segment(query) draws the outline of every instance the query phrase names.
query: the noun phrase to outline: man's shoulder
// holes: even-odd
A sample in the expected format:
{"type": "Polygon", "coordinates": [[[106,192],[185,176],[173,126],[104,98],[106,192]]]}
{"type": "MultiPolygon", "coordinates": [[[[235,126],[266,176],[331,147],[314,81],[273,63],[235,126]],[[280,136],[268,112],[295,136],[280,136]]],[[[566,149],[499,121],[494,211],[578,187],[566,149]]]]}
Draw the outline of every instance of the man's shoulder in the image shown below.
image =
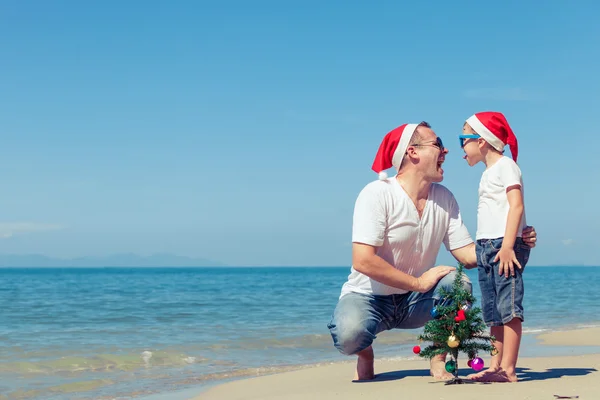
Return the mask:
{"type": "Polygon", "coordinates": [[[376,195],[380,194],[389,193],[393,190],[393,183],[392,179],[396,178],[388,178],[384,180],[377,179],[368,183],[362,188],[361,193],[367,193],[376,195]]]}

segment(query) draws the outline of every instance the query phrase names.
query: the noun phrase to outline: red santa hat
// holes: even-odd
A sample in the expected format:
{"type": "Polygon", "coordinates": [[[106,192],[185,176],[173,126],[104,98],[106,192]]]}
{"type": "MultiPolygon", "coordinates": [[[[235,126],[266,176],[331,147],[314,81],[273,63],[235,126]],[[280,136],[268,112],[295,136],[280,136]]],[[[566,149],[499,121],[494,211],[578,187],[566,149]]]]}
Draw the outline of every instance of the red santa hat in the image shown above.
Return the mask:
{"type": "Polygon", "coordinates": [[[513,160],[516,162],[518,154],[518,144],[517,139],[503,114],[499,112],[481,112],[473,115],[466,121],[473,129],[495,149],[502,152],[505,145],[509,145],[513,160]]]}
{"type": "Polygon", "coordinates": [[[384,181],[388,177],[385,171],[393,166],[397,169],[399,169],[406,151],[409,143],[418,125],[419,124],[404,124],[389,132],[384,138],[379,148],[372,166],[372,169],[379,174],[379,179],[384,181]]]}

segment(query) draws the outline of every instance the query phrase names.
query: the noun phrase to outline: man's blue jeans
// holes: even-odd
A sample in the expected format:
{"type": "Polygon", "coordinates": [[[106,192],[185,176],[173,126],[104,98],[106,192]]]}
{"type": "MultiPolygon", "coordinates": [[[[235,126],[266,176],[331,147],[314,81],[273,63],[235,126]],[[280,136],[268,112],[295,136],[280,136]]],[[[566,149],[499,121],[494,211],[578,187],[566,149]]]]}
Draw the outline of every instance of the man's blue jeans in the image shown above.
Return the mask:
{"type": "MultiPolygon", "coordinates": [[[[355,354],[369,347],[380,332],[393,329],[413,329],[422,327],[432,318],[431,313],[432,308],[441,302],[439,291],[443,287],[450,291],[457,272],[452,272],[440,280],[436,286],[426,293],[410,292],[405,294],[385,295],[371,295],[356,293],[348,293],[340,298],[328,327],[332,336],[334,345],[342,354],[350,355],[355,354]]],[[[465,289],[472,293],[472,286],[465,274],[463,281],[465,289]]]]}

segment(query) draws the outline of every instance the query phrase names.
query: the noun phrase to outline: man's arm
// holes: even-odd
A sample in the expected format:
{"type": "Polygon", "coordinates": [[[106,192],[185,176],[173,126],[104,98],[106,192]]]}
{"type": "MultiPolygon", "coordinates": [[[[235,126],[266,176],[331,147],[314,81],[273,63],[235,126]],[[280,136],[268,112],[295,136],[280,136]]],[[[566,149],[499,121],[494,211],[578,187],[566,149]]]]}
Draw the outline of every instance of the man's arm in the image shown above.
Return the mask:
{"type": "Polygon", "coordinates": [[[465,266],[466,269],[471,269],[477,267],[477,263],[476,252],[474,242],[467,245],[450,251],[451,253],[456,260],[465,266]]]}
{"type": "Polygon", "coordinates": [[[451,272],[455,268],[446,266],[440,266],[432,268],[419,277],[415,277],[405,273],[395,268],[376,254],[376,247],[370,245],[353,242],[352,252],[353,268],[357,271],[377,281],[389,286],[398,288],[409,291],[414,291],[424,293],[428,291],[444,276],[451,272]]]}
{"type": "Polygon", "coordinates": [[[446,189],[447,199],[448,203],[447,207],[450,219],[444,240],[444,244],[446,248],[458,262],[464,265],[466,269],[471,269],[477,267],[477,261],[475,247],[473,240],[463,222],[459,207],[455,198],[450,191],[446,189]]]}
{"type": "MultiPolygon", "coordinates": [[[[467,245],[450,251],[453,256],[456,260],[464,265],[466,269],[471,269],[477,267],[477,263],[475,245],[476,244],[472,243],[467,245]]],[[[537,236],[534,227],[528,227],[523,230],[523,238],[524,242],[532,248],[536,246],[537,236]]]]}

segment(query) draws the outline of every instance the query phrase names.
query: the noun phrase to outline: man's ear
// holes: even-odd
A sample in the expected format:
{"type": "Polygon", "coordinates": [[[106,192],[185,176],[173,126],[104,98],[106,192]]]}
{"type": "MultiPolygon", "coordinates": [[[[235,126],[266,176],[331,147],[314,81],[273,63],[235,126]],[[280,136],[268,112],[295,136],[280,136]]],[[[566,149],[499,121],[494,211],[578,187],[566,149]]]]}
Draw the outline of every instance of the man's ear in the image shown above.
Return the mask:
{"type": "Polygon", "coordinates": [[[412,159],[418,158],[418,154],[416,151],[414,146],[410,146],[410,144],[407,148],[406,153],[407,156],[412,159]]]}

